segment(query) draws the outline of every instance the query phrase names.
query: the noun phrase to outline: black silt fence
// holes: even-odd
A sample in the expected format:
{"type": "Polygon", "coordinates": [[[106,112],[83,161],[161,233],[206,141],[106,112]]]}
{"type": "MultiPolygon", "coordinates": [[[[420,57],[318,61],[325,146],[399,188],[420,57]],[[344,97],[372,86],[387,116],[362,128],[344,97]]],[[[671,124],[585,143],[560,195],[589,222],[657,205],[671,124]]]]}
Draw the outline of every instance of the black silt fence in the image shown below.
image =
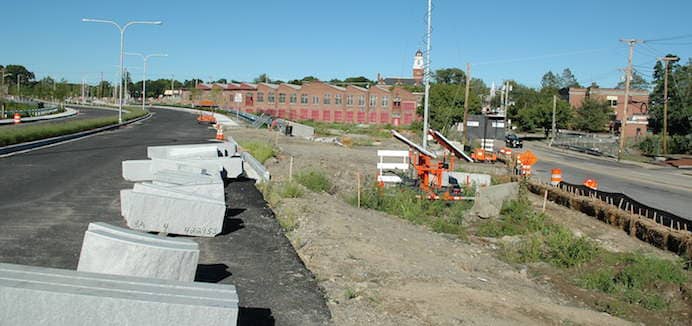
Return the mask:
{"type": "Polygon", "coordinates": [[[675,214],[643,204],[622,193],[614,193],[591,189],[583,185],[578,185],[562,182],[557,186],[561,189],[575,194],[595,198],[619,208],[628,212],[634,213],[653,220],[657,223],[673,229],[681,230],[692,231],[692,221],[675,214]]]}

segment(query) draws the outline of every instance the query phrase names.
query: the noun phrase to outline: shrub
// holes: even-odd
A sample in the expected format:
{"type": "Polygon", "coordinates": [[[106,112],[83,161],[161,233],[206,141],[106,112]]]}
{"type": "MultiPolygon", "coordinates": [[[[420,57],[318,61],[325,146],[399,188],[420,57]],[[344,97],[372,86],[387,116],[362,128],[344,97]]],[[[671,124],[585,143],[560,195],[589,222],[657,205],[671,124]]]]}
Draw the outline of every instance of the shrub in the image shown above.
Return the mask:
{"type": "Polygon", "coordinates": [[[324,191],[327,192],[332,190],[332,185],[331,181],[327,178],[324,172],[315,170],[309,170],[307,171],[303,171],[299,173],[295,177],[298,183],[304,186],[310,190],[314,192],[320,192],[324,191]]]}
{"type": "Polygon", "coordinates": [[[297,183],[292,181],[282,184],[280,192],[281,196],[285,198],[298,198],[303,196],[304,194],[303,188],[297,183]]]}
{"type": "Polygon", "coordinates": [[[240,146],[246,150],[256,159],[262,164],[268,159],[276,155],[276,151],[272,144],[266,142],[256,141],[249,141],[245,142],[239,142],[240,146]]]}

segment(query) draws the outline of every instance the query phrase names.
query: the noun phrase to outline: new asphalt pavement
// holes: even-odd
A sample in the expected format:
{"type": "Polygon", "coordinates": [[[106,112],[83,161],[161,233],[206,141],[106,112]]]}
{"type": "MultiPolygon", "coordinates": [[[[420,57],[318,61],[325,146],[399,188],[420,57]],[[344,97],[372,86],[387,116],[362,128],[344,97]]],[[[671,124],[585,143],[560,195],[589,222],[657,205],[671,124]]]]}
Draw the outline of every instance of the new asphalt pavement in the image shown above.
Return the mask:
{"type": "Polygon", "coordinates": [[[613,160],[599,158],[558,148],[550,148],[540,142],[525,142],[525,147],[534,152],[538,158],[538,162],[534,166],[534,175],[544,182],[549,182],[552,168],[558,168],[562,170],[563,181],[574,184],[582,184],[585,179],[590,178],[595,179],[599,185],[599,190],[610,192],[623,193],[644,204],[673,213],[692,221],[692,175],[687,171],[671,167],[643,165],[626,162],[618,162],[613,160]]]}
{"type": "MultiPolygon", "coordinates": [[[[205,126],[196,124],[195,115],[162,109],[153,109],[154,115],[149,119],[112,131],[97,134],[83,139],[0,159],[0,262],[69,269],[76,269],[84,232],[90,222],[100,221],[119,226],[126,226],[120,214],[119,191],[133,186],[121,177],[121,160],[146,159],[146,146],[185,144],[205,142],[214,136],[214,131],[205,126]]],[[[328,323],[330,316],[323,294],[311,272],[307,270],[284,235],[272,212],[251,180],[238,180],[228,184],[226,188],[228,211],[223,234],[210,238],[190,238],[200,244],[200,263],[196,277],[197,281],[234,284],[237,288],[241,307],[238,325],[319,325],[328,323]]]]}

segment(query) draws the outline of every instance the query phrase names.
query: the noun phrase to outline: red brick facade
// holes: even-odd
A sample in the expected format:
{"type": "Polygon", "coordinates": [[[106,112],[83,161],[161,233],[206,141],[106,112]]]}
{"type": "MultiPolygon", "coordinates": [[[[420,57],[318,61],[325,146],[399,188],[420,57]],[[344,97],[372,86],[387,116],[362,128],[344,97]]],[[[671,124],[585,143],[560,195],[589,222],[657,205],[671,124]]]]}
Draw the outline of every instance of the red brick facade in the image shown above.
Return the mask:
{"type": "MultiPolygon", "coordinates": [[[[614,118],[617,122],[623,120],[625,104],[624,99],[624,90],[620,89],[589,87],[588,88],[569,88],[569,103],[574,109],[579,109],[586,98],[591,98],[600,101],[608,102],[613,109],[614,118]]],[[[633,137],[642,135],[646,133],[648,124],[648,117],[647,110],[649,103],[649,94],[647,90],[631,89],[629,96],[629,104],[627,107],[627,120],[624,133],[626,137],[633,137]]]]}
{"type": "Polygon", "coordinates": [[[350,85],[346,87],[337,86],[318,81],[313,81],[302,85],[261,83],[257,84],[242,83],[238,84],[199,84],[195,91],[185,90],[182,97],[184,103],[199,105],[202,100],[212,101],[222,108],[234,110],[239,109],[245,112],[258,114],[263,113],[276,117],[299,121],[306,120],[347,123],[408,125],[417,119],[416,110],[420,96],[412,93],[399,86],[376,85],[366,88],[350,85]]]}

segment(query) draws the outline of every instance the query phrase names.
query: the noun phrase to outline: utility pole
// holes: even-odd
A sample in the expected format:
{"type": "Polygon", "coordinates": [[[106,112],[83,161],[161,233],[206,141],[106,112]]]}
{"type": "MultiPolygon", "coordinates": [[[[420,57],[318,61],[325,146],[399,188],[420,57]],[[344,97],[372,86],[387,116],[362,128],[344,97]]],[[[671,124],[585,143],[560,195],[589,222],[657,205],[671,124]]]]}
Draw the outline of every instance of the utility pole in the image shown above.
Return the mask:
{"type": "Polygon", "coordinates": [[[469,102],[469,96],[471,75],[471,70],[470,63],[466,63],[466,80],[464,109],[463,124],[462,126],[463,130],[463,136],[462,140],[464,144],[467,142],[467,121],[469,102]]]}
{"type": "Polygon", "coordinates": [[[431,41],[432,26],[431,25],[432,0],[428,0],[427,11],[427,21],[426,44],[426,57],[424,67],[424,75],[425,93],[423,131],[423,137],[422,148],[427,149],[429,111],[430,80],[430,63],[431,41]]]}
{"type": "Polygon", "coordinates": [[[551,139],[549,145],[550,146],[552,146],[553,143],[555,138],[556,138],[556,110],[557,96],[555,95],[553,95],[553,101],[552,120],[552,130],[551,128],[552,134],[551,139]]]}
{"type": "Polygon", "coordinates": [[[103,97],[103,72],[100,73],[100,77],[99,92],[98,97],[101,98],[103,97]]]}
{"type": "Polygon", "coordinates": [[[628,64],[626,69],[625,84],[625,90],[623,111],[623,115],[621,118],[620,136],[620,140],[618,156],[619,161],[622,157],[623,152],[624,154],[625,138],[625,134],[627,118],[627,111],[629,103],[629,99],[630,83],[632,76],[632,62],[634,47],[637,43],[643,43],[643,40],[631,39],[622,39],[619,41],[627,43],[629,47],[628,64]]]}
{"type": "Polygon", "coordinates": [[[679,57],[675,56],[667,56],[660,59],[665,62],[664,87],[664,112],[663,133],[662,138],[663,154],[668,154],[668,148],[667,143],[668,131],[667,129],[668,121],[667,113],[668,109],[668,86],[669,62],[675,62],[679,60],[679,57]]]}

